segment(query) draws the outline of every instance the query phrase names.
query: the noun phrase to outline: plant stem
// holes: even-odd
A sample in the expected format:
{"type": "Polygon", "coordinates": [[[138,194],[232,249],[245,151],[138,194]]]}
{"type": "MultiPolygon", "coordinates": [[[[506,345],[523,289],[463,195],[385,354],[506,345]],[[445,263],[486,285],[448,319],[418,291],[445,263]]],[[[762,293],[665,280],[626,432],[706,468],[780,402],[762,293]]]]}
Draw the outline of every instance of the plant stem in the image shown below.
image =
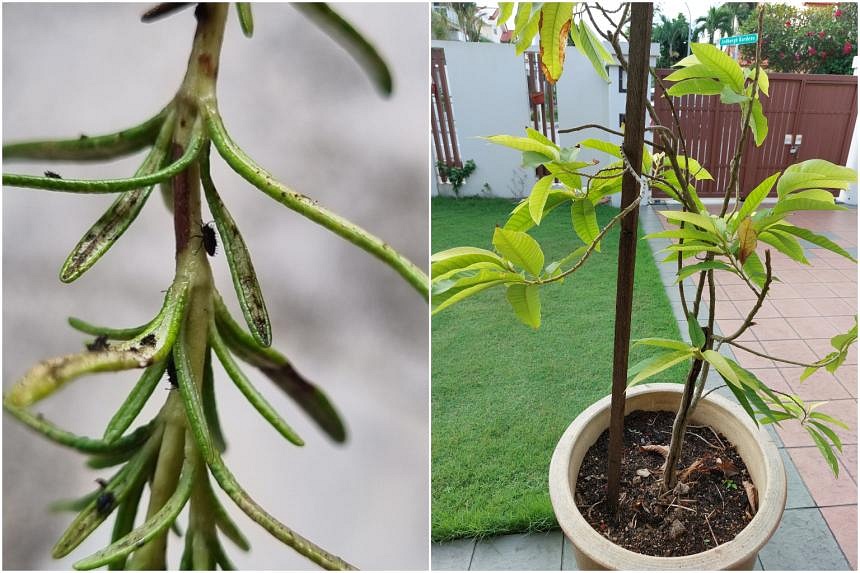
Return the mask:
{"type": "MultiPolygon", "coordinates": [[[[617,508],[620,478],[620,469],[623,445],[623,429],[632,308],[638,217],[638,209],[633,209],[622,219],[619,246],[615,333],[613,361],[612,392],[607,469],[607,504],[613,514],[617,508]]],[[[623,144],[623,155],[633,169],[625,170],[622,180],[621,209],[632,204],[641,195],[639,174],[642,166],[645,114],[644,102],[647,97],[648,73],[648,62],[653,6],[649,3],[637,3],[632,6],[630,41],[629,81],[626,108],[627,127],[623,144]]]]}

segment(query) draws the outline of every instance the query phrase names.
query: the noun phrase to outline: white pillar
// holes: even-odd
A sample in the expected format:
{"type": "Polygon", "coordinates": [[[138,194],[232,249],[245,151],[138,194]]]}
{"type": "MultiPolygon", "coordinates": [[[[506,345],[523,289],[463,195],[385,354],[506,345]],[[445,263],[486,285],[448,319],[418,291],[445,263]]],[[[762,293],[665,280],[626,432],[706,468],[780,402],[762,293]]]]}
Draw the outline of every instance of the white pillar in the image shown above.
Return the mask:
{"type": "MultiPolygon", "coordinates": [[[[846,166],[856,170],[858,166],[858,134],[857,121],[855,118],[855,123],[848,155],[846,162],[846,166]]],[[[858,203],[858,188],[856,182],[847,189],[841,191],[837,200],[842,203],[856,206],[858,203]]],[[[860,75],[860,56],[853,57],[853,69],[855,77],[860,75]]]]}

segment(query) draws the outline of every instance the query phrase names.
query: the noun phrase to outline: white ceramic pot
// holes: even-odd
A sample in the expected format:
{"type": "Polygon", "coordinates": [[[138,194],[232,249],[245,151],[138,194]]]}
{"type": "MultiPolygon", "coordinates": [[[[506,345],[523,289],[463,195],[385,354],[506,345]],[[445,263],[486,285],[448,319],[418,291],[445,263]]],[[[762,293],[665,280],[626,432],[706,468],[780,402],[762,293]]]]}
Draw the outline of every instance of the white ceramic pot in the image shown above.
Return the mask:
{"type": "MultiPolygon", "coordinates": [[[[677,557],[661,557],[639,554],[616,545],[593,529],[581,514],[575,503],[574,492],[581,463],[587,451],[609,426],[610,397],[603,398],[585,410],[570,424],[557,445],[550,464],[549,487],[552,504],[558,521],[573,546],[578,567],[582,570],[753,570],[758,553],[778,527],[784,510],[787,492],[785,470],[780,456],[768,433],[762,428],[758,428],[740,406],[719,395],[711,394],[697,406],[692,423],[710,425],[733,443],[744,461],[757,490],[759,508],[752,520],[734,539],[702,553],[677,557]]],[[[681,399],[682,386],[678,384],[644,384],[628,390],[625,411],[676,411],[681,399]]]]}

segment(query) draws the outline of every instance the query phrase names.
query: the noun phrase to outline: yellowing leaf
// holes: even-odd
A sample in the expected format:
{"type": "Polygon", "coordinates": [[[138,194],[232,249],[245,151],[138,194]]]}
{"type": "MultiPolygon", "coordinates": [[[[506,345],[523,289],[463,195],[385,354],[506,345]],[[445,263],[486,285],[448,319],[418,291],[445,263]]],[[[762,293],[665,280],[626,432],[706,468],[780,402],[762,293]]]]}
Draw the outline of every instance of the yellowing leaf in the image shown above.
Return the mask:
{"type": "Polygon", "coordinates": [[[741,221],[738,230],[739,249],[738,254],[738,258],[742,265],[744,264],[751,253],[754,252],[757,244],[757,235],[751,219],[748,217],[741,221]]]}
{"type": "Polygon", "coordinates": [[[554,84],[562,74],[565,56],[566,40],[571,24],[573,3],[546,3],[541,7],[539,24],[540,38],[540,59],[543,72],[548,82],[554,84]]]}

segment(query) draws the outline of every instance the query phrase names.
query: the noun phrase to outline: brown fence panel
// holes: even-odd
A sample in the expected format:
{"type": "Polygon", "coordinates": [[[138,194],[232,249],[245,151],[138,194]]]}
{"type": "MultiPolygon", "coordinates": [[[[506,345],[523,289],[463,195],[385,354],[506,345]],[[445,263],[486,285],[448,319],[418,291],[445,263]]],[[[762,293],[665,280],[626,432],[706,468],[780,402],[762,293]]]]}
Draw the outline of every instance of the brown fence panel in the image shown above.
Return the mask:
{"type": "MultiPolygon", "coordinates": [[[[538,52],[528,51],[525,55],[525,61],[528,93],[531,121],[533,128],[555,143],[559,143],[556,128],[557,113],[556,108],[557,104],[554,86],[547,81],[540,66],[538,52]]],[[[541,165],[537,170],[538,177],[546,176],[549,172],[541,165]]]]}
{"type": "MultiPolygon", "coordinates": [[[[450,167],[463,167],[458,146],[450,94],[447,77],[445,56],[443,48],[431,48],[431,128],[437,160],[450,167]]],[[[443,174],[438,173],[443,183],[448,181],[443,174]]]]}
{"type": "MultiPolygon", "coordinates": [[[[761,97],[763,111],[768,120],[769,133],[762,146],[757,148],[751,140],[747,148],[740,177],[742,197],[746,195],[764,178],[796,162],[815,157],[842,164],[846,161],[856,115],[857,95],[857,76],[852,76],[770,73],[770,97],[761,97]]],[[[720,196],[728,183],[730,164],[739,140],[740,114],[736,105],[721,104],[719,96],[688,95],[671,98],[677,110],[689,153],[714,175],[714,181],[697,182],[697,190],[702,197],[720,196]]],[[[670,109],[661,86],[658,82],[655,87],[655,106],[660,124],[669,127],[673,125],[670,109]]],[[[673,70],[657,70],[659,78],[665,78],[673,70]]]]}

